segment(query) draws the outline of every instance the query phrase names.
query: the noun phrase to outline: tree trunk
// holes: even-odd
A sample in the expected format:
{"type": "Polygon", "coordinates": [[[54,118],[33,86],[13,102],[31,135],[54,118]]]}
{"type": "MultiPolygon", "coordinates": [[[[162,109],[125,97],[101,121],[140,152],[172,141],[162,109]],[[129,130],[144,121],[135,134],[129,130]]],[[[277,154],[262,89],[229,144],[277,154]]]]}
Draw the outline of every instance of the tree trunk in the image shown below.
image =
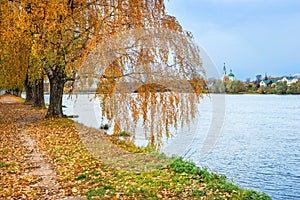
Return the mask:
{"type": "Polygon", "coordinates": [[[17,89],[13,91],[12,90],[12,94],[18,97],[22,97],[21,96],[22,91],[18,89],[17,89]]]}
{"type": "Polygon", "coordinates": [[[43,77],[41,80],[37,81],[36,82],[36,83],[33,89],[33,106],[36,107],[40,107],[44,108],[45,107],[44,94],[44,84],[43,77]]]}
{"type": "Polygon", "coordinates": [[[62,106],[62,100],[64,87],[65,81],[63,76],[51,76],[53,77],[49,77],[50,87],[50,100],[48,110],[46,116],[46,118],[55,117],[66,117],[63,115],[62,106]]]}
{"type": "Polygon", "coordinates": [[[30,103],[28,102],[32,103],[34,102],[33,91],[33,87],[30,85],[27,74],[26,77],[24,85],[26,95],[26,99],[25,102],[30,103]]]}
{"type": "Polygon", "coordinates": [[[24,85],[26,94],[26,98],[25,102],[29,102],[34,104],[32,105],[35,107],[45,107],[44,96],[44,91],[43,84],[44,86],[43,78],[40,80],[35,82],[32,87],[32,85],[29,82],[27,75],[26,76],[25,83],[24,85]]]}

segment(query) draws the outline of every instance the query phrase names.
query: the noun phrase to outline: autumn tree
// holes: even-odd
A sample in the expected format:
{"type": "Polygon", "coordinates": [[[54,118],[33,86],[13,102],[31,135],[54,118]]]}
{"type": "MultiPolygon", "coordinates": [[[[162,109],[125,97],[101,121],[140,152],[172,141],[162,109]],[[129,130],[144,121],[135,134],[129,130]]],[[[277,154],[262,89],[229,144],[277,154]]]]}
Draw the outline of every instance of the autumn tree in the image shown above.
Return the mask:
{"type": "Polygon", "coordinates": [[[80,86],[89,86],[93,85],[93,81],[98,81],[98,96],[101,100],[102,110],[102,114],[109,120],[115,134],[122,131],[129,132],[131,137],[127,139],[135,139],[138,127],[142,126],[146,137],[150,141],[150,145],[159,148],[162,142],[162,138],[171,136],[172,130],[185,125],[195,118],[197,111],[197,104],[202,96],[206,91],[206,83],[203,79],[205,75],[202,66],[199,49],[195,44],[191,35],[189,32],[184,32],[175,18],[165,14],[163,5],[155,12],[148,12],[147,9],[155,11],[157,4],[148,2],[142,17],[140,15],[126,16],[119,18],[125,20],[122,24],[132,24],[133,29],[124,28],[112,35],[108,35],[105,40],[98,40],[94,49],[90,52],[79,73],[81,78],[80,86]],[[137,92],[132,96],[130,89],[133,83],[137,92]],[[159,88],[167,88],[169,92],[160,92],[159,88]]]}
{"type": "MultiPolygon", "coordinates": [[[[133,30],[142,27],[148,28],[152,27],[161,28],[171,28],[176,31],[182,31],[180,26],[173,17],[165,15],[163,1],[155,0],[157,1],[112,1],[108,0],[104,1],[65,0],[57,1],[25,1],[23,5],[26,10],[30,10],[27,16],[29,20],[31,31],[34,35],[32,43],[35,45],[33,51],[36,59],[34,63],[40,63],[30,71],[41,71],[40,68],[46,73],[50,83],[50,102],[47,114],[47,117],[55,116],[62,117],[62,97],[65,83],[69,80],[74,80],[77,71],[86,53],[98,43],[106,40],[115,34],[119,34],[123,31],[133,30]]],[[[138,57],[147,59],[151,57],[152,52],[143,50],[138,57]]]]}
{"type": "Polygon", "coordinates": [[[1,38],[0,36],[1,44],[1,81],[2,79],[1,87],[10,90],[21,92],[25,85],[26,99],[27,102],[32,102],[35,107],[44,107],[43,79],[42,67],[35,67],[33,71],[33,67],[41,64],[35,61],[34,46],[33,40],[34,34],[32,31],[32,26],[28,16],[31,12],[30,8],[27,6],[26,2],[20,1],[1,1],[0,8],[1,6],[1,38]]]}
{"type": "Polygon", "coordinates": [[[22,10],[15,4],[9,1],[1,1],[0,4],[0,23],[1,21],[0,36],[0,89],[5,89],[11,91],[22,91],[25,79],[26,69],[26,65],[23,64],[27,62],[28,58],[27,38],[22,34],[25,32],[26,28],[25,22],[23,18],[15,17],[22,15],[22,10]]]}
{"type": "MultiPolygon", "coordinates": [[[[102,1],[96,0],[92,1],[78,0],[42,1],[33,1],[24,1],[27,9],[31,9],[29,15],[31,26],[34,31],[34,38],[33,42],[35,45],[34,52],[36,60],[41,65],[31,71],[39,71],[41,67],[49,79],[50,85],[50,101],[48,111],[46,117],[63,117],[62,106],[62,97],[64,90],[65,83],[68,81],[74,81],[76,73],[85,54],[89,49],[93,47],[94,42],[100,40],[104,40],[107,36],[119,31],[121,27],[129,27],[130,25],[123,21],[121,25],[121,18],[120,13],[127,11],[128,7],[122,7],[123,1],[102,1]]],[[[131,11],[138,15],[140,15],[138,7],[141,1],[130,1],[131,11]]]]}
{"type": "MultiPolygon", "coordinates": [[[[25,0],[21,1],[20,5],[25,12],[24,17],[28,25],[27,28],[27,32],[30,37],[30,44],[28,65],[26,79],[26,85],[27,97],[31,96],[29,91],[33,90],[33,96],[35,101],[40,102],[39,99],[43,99],[43,78],[45,73],[49,77],[56,65],[62,65],[61,57],[57,56],[56,52],[61,53],[61,48],[59,48],[59,43],[67,43],[67,39],[62,34],[57,36],[57,32],[61,32],[65,31],[57,24],[57,21],[62,20],[63,22],[63,15],[66,14],[59,4],[62,2],[57,1],[53,2],[45,1],[30,1],[25,0]]],[[[50,97],[52,103],[50,103],[49,110],[55,107],[61,108],[61,101],[56,102],[50,97]]],[[[58,91],[51,94],[52,98],[56,93],[62,93],[62,91],[58,91]]],[[[63,70],[57,69],[64,74],[63,70]]],[[[62,117],[62,114],[58,115],[62,117]]]]}
{"type": "Polygon", "coordinates": [[[66,81],[75,81],[79,78],[80,83],[70,84],[70,88],[97,85],[101,88],[107,88],[100,96],[102,103],[102,112],[113,124],[115,132],[125,129],[134,132],[137,125],[141,123],[145,129],[145,133],[152,145],[158,145],[163,134],[170,136],[170,129],[185,125],[193,119],[197,112],[197,105],[206,89],[199,49],[194,43],[191,33],[185,32],[175,18],[166,14],[163,0],[89,0],[60,0],[56,1],[38,0],[20,0],[18,5],[24,20],[23,32],[29,40],[27,49],[29,53],[25,54],[28,64],[28,68],[24,68],[23,81],[41,80],[45,73],[50,83],[50,102],[46,117],[63,117],[62,106],[62,98],[66,81]],[[149,84],[159,84],[171,90],[168,92],[158,92],[146,89],[133,96],[128,89],[128,85],[135,83],[137,88],[149,84]]]}
{"type": "Polygon", "coordinates": [[[226,91],[229,93],[238,93],[245,92],[246,90],[245,86],[243,82],[239,80],[237,80],[229,82],[226,86],[226,91]]]}

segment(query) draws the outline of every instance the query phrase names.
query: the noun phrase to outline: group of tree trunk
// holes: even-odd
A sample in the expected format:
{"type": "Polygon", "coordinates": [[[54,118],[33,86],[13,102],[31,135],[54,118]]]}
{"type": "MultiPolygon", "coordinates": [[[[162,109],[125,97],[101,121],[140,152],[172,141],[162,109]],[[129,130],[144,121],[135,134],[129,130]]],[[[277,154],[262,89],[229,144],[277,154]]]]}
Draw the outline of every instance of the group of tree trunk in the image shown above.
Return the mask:
{"type": "Polygon", "coordinates": [[[28,79],[28,77],[27,75],[24,84],[24,88],[26,95],[25,103],[32,103],[34,107],[38,107],[43,108],[45,107],[44,94],[44,85],[43,78],[33,84],[30,83],[28,79]]]}

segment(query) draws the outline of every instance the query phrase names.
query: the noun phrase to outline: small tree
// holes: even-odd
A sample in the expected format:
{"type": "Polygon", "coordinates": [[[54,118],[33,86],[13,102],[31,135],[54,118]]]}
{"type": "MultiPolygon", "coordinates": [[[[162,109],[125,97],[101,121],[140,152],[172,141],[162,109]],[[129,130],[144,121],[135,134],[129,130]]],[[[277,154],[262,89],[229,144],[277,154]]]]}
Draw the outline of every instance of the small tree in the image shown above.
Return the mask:
{"type": "Polygon", "coordinates": [[[245,92],[246,90],[245,86],[243,82],[239,80],[234,80],[236,81],[232,81],[227,84],[226,88],[228,93],[238,93],[245,92]]]}
{"type": "Polygon", "coordinates": [[[246,91],[250,93],[257,93],[258,88],[256,84],[250,83],[246,84],[245,88],[246,86],[246,91]]]}
{"type": "Polygon", "coordinates": [[[275,86],[275,90],[276,94],[287,94],[287,92],[288,86],[286,81],[281,81],[276,83],[278,84],[275,86]]]}
{"type": "Polygon", "coordinates": [[[289,94],[300,94],[300,87],[296,84],[298,83],[292,83],[290,86],[289,85],[286,93],[289,94]]]}

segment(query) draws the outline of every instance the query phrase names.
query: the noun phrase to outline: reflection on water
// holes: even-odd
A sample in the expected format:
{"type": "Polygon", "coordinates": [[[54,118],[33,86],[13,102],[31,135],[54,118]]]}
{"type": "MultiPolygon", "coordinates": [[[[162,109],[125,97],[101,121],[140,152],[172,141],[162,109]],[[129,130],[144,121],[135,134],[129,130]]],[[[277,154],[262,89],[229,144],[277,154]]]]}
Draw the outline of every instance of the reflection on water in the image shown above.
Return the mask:
{"type": "MultiPolygon", "coordinates": [[[[211,123],[219,110],[213,111],[211,99],[207,98],[201,103],[199,115],[197,119],[190,127],[186,127],[177,132],[175,137],[165,141],[164,149],[168,154],[177,153],[186,158],[192,160],[200,166],[206,166],[213,171],[223,174],[232,179],[243,187],[256,189],[267,193],[274,199],[300,199],[300,123],[300,96],[255,95],[226,95],[225,120],[222,130],[218,136],[217,143],[209,154],[204,157],[201,154],[203,148],[207,143],[209,130],[216,128],[212,125],[221,123],[211,123]],[[178,147],[184,146],[184,151],[178,147]]],[[[75,120],[90,127],[99,128],[102,123],[108,123],[101,120],[100,106],[99,101],[93,100],[93,96],[79,95],[78,98],[69,99],[64,95],[63,104],[67,106],[65,113],[69,115],[74,114],[80,116],[75,120]]],[[[137,138],[138,145],[145,145],[144,134],[139,134],[137,138]]]]}

